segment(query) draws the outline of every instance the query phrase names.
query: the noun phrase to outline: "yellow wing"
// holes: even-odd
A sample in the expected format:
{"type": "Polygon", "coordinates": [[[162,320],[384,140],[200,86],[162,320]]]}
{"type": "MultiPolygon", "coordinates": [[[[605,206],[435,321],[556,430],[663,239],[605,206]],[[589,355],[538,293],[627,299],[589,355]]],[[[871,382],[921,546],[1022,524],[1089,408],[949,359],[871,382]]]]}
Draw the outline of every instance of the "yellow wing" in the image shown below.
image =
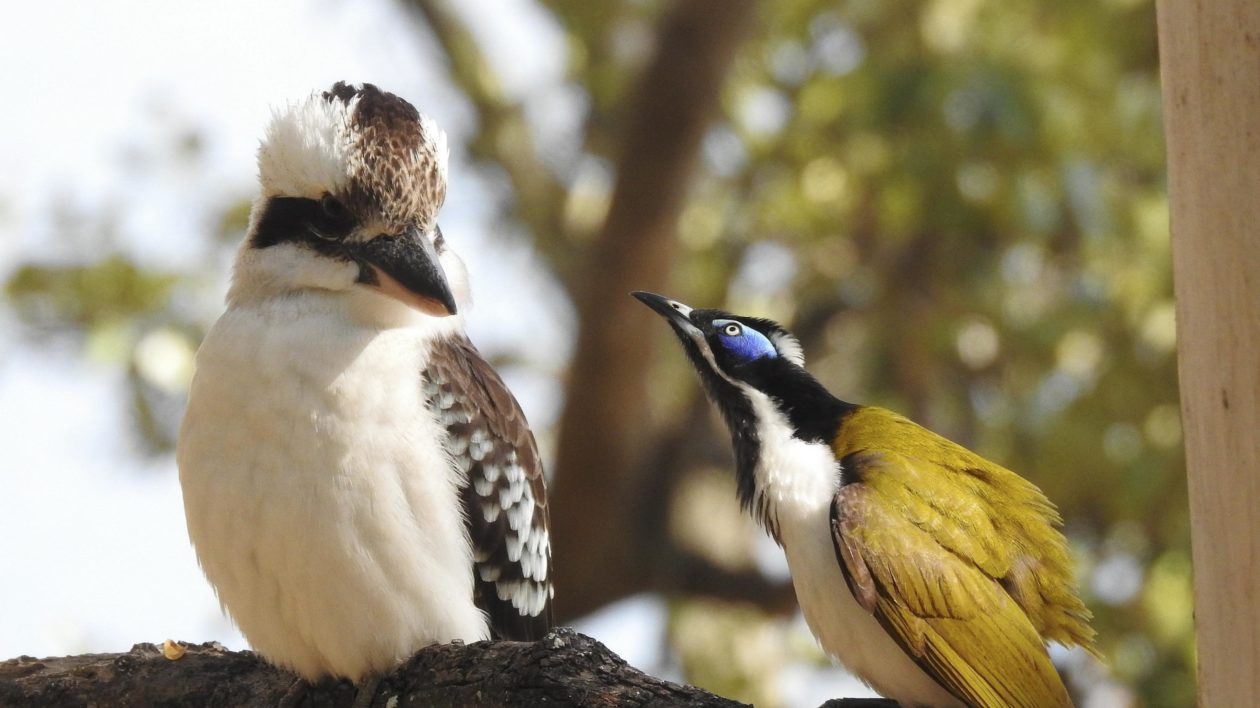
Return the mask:
{"type": "Polygon", "coordinates": [[[1056,527],[1062,522],[1056,510],[1037,487],[1020,476],[886,409],[862,406],[846,419],[832,449],[845,469],[846,481],[858,481],[872,488],[944,548],[997,581],[1022,609],[1041,637],[1067,645],[1079,645],[1097,656],[1089,612],[1077,594],[1066,541],[1056,527]]]}
{"type": "MultiPolygon", "coordinates": [[[[847,482],[836,495],[831,513],[836,554],[852,593],[922,668],[955,695],[974,706],[1072,706],[1071,701],[1047,654],[1042,632],[1062,609],[1041,595],[1037,578],[1025,577],[1029,568],[1052,569],[1027,546],[1037,540],[1020,538],[1008,528],[1020,510],[1006,508],[994,515],[995,493],[982,494],[969,487],[968,477],[930,462],[888,452],[864,451],[842,457],[847,482]],[[1039,614],[1032,618],[1025,604],[1039,614]]],[[[1073,593],[1069,576],[1040,582],[1056,592],[1063,585],[1079,613],[1086,613],[1073,593]]],[[[1040,530],[1054,535],[1040,542],[1062,545],[1062,538],[1046,520],[1040,530]]],[[[1091,639],[1088,625],[1074,619],[1071,634],[1091,639]]]]}

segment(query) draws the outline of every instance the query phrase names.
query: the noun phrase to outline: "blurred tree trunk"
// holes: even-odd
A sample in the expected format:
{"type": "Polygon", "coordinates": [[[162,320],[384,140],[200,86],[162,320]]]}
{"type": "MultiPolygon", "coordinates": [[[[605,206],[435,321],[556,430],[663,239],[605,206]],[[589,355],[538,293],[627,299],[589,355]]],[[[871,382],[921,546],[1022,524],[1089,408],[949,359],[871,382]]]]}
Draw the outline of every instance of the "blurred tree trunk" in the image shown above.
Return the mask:
{"type": "Polygon", "coordinates": [[[1260,471],[1260,238],[1260,5],[1253,0],[1226,0],[1215,3],[1162,2],[1158,7],[1168,154],[1183,419],[1188,462],[1201,706],[1254,705],[1260,690],[1260,471]]]}
{"type": "Polygon", "coordinates": [[[676,227],[704,135],[718,109],[721,85],[757,6],[749,0],[691,0],[676,3],[662,19],[654,55],[639,82],[617,170],[616,184],[605,224],[585,263],[574,298],[579,317],[578,343],[569,376],[559,438],[552,514],[558,609],[561,619],[582,615],[625,595],[648,588],[653,550],[638,534],[645,505],[665,505],[669,498],[644,498],[648,411],[646,398],[652,339],[643,335],[647,314],[628,294],[633,290],[662,290],[668,283],[676,227]]]}

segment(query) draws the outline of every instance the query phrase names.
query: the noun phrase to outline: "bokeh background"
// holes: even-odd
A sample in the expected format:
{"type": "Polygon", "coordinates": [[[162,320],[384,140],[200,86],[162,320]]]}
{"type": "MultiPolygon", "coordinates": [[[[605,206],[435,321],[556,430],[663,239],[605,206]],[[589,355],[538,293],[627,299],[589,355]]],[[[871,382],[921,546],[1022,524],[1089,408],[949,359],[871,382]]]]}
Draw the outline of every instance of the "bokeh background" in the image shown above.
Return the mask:
{"type": "Polygon", "coordinates": [[[217,315],[254,186],[254,152],[271,108],[342,80],[376,82],[433,115],[452,137],[453,164],[442,229],[469,264],[478,304],[469,316],[472,335],[520,397],[549,460],[560,619],[598,637],[642,669],[763,705],[816,705],[829,696],[870,694],[824,659],[798,615],[781,554],[737,509],[726,438],[665,326],[625,294],[633,288],[781,320],[800,333],[813,372],[841,397],[897,409],[1030,477],[1060,505],[1108,666],[1055,650],[1083,706],[1186,706],[1194,704],[1191,561],[1175,365],[1175,338],[1154,8],[1149,0],[781,0],[618,0],[396,0],[181,3],[52,1],[5,4],[0,58],[6,104],[0,139],[0,657],[115,651],[169,637],[246,646],[219,612],[187,542],[172,450],[199,339],[217,315]]]}

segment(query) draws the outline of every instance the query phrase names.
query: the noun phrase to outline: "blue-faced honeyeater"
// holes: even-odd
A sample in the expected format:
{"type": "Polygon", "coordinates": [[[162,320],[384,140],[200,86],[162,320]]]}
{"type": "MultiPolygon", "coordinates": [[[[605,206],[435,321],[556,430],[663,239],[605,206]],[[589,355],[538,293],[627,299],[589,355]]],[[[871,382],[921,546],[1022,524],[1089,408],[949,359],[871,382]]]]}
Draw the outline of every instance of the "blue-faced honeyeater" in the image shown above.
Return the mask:
{"type": "Polygon", "coordinates": [[[809,627],[826,651],[881,694],[906,706],[955,706],[1048,708],[1073,705],[1046,649],[1049,640],[1094,651],[1090,614],[1075,591],[1071,561],[1055,507],[1036,486],[1009,470],[889,410],[840,401],[803,368],[802,347],[792,335],[773,321],[696,308],[654,294],[637,291],[634,295],[668,321],[729,428],[735,453],[738,493],[742,504],[785,550],[799,604],[809,627]]]}

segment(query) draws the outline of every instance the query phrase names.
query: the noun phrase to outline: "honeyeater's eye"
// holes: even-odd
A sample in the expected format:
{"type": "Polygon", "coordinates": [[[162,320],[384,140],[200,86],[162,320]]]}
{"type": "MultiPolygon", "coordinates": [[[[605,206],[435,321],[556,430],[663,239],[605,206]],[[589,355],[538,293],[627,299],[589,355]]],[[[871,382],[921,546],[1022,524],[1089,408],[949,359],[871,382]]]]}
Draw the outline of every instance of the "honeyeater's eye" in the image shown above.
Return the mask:
{"type": "Polygon", "coordinates": [[[764,334],[739,322],[728,319],[714,319],[711,324],[716,328],[716,343],[725,351],[732,355],[737,363],[745,363],[767,358],[776,358],[778,354],[774,346],[764,334]]]}

